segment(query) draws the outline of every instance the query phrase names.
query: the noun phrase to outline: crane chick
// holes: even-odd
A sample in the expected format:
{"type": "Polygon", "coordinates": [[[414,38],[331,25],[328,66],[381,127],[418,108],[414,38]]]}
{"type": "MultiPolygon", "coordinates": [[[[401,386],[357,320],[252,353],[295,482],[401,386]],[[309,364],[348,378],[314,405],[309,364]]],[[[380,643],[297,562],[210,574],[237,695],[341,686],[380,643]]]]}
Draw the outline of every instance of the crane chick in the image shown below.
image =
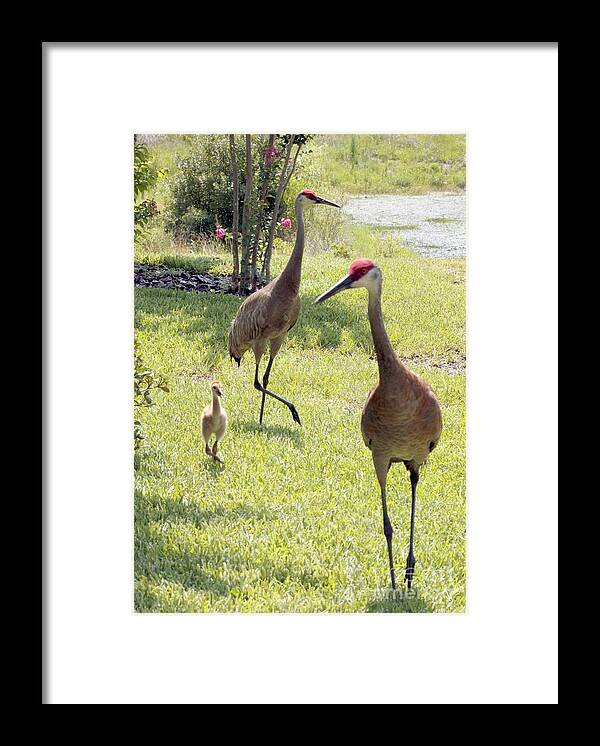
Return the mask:
{"type": "Polygon", "coordinates": [[[220,399],[222,396],[222,388],[219,381],[213,381],[211,385],[212,395],[212,403],[204,408],[201,420],[202,434],[205,444],[205,453],[212,458],[213,462],[223,463],[217,454],[218,444],[224,436],[226,431],[228,418],[226,412],[221,403],[220,399]],[[214,434],[215,440],[211,450],[209,443],[214,434]]]}

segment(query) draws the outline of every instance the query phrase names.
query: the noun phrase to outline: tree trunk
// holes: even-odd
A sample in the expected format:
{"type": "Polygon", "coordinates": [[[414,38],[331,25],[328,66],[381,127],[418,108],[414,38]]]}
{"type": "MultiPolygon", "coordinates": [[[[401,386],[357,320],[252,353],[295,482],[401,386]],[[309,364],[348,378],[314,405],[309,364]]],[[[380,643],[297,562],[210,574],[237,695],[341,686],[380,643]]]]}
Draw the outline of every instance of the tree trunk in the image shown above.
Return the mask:
{"type": "Polygon", "coordinates": [[[274,235],[278,219],[281,199],[286,183],[286,173],[289,163],[294,140],[294,135],[292,135],[286,148],[284,164],[280,176],[276,194],[275,202],[271,219],[267,243],[263,260],[263,274],[267,282],[270,280],[270,265],[274,235]]]}
{"type": "Polygon", "coordinates": [[[284,186],[283,191],[285,191],[294,172],[299,153],[302,147],[302,144],[298,144],[297,150],[292,163],[292,166],[286,178],[284,186]]]}
{"type": "MultiPolygon", "coordinates": [[[[251,288],[253,292],[257,289],[257,256],[264,211],[266,195],[271,169],[271,160],[265,163],[259,198],[257,219],[252,248],[252,253],[251,288]]],[[[267,151],[271,151],[274,143],[275,135],[270,134],[267,146],[267,151]]]]}
{"type": "Polygon", "coordinates": [[[243,206],[242,231],[242,256],[241,291],[247,287],[249,276],[249,252],[250,230],[250,213],[252,194],[252,150],[251,135],[245,135],[246,155],[245,178],[245,190],[243,206]]]}
{"type": "Polygon", "coordinates": [[[232,237],[233,271],[233,282],[237,292],[239,282],[239,254],[238,245],[239,223],[239,176],[235,146],[235,136],[231,133],[229,137],[233,187],[233,214],[232,237]]]}

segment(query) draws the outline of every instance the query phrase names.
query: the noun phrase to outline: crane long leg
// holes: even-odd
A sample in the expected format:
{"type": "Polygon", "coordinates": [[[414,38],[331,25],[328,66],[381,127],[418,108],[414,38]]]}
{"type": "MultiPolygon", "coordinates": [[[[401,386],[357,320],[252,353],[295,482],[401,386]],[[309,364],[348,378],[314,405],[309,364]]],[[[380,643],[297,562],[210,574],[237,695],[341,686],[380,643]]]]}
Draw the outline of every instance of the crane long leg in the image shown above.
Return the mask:
{"type": "Polygon", "coordinates": [[[384,533],[386,538],[388,551],[389,564],[392,588],[394,591],[396,587],[395,582],[395,573],[393,559],[392,541],[393,529],[388,515],[387,508],[385,488],[382,488],[381,496],[382,498],[383,520],[384,524],[384,533]]]}
{"type": "Polygon", "coordinates": [[[396,590],[392,545],[393,530],[387,510],[386,493],[387,476],[391,463],[388,455],[373,452],[373,462],[381,493],[383,517],[384,533],[387,543],[388,555],[392,589],[396,590]]]}
{"type": "MultiPolygon", "coordinates": [[[[263,377],[263,387],[266,389],[268,385],[269,376],[270,372],[273,362],[274,358],[270,356],[265,373],[263,377]]],[[[260,412],[259,420],[259,424],[262,425],[263,417],[266,395],[266,394],[263,390],[260,412]]]]}
{"type": "Polygon", "coordinates": [[[285,404],[289,409],[295,422],[301,424],[299,416],[295,407],[292,403],[280,396],[268,390],[265,386],[261,385],[258,379],[258,373],[259,367],[257,362],[255,370],[255,374],[254,387],[263,393],[272,397],[285,404]]]}
{"type": "Polygon", "coordinates": [[[410,468],[411,492],[412,492],[411,505],[411,512],[410,535],[409,553],[407,559],[405,577],[404,579],[407,583],[409,591],[411,588],[415,565],[414,548],[414,528],[417,484],[419,479],[419,475],[418,468],[410,468]]]}

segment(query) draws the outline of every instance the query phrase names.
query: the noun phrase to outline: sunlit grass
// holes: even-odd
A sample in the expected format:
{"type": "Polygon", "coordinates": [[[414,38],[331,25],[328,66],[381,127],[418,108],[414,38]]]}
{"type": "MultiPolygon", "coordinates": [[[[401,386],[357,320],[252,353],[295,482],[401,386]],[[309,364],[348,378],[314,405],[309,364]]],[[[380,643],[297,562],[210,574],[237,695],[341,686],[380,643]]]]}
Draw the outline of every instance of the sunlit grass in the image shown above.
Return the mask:
{"type": "MultiPolygon", "coordinates": [[[[359,416],[367,393],[377,380],[364,291],[350,291],[316,307],[312,300],[346,272],[349,259],[330,252],[304,258],[301,316],[273,367],[270,387],[295,402],[303,423],[299,428],[284,407],[268,399],[264,431],[258,429],[259,394],[252,388],[253,362],[248,354],[239,369],[228,360],[226,331],[241,301],[238,297],[153,289],[136,289],[136,330],[145,362],[169,377],[171,393],[160,396],[159,407],[141,412],[147,437],[135,480],[135,604],[137,611],[441,611],[463,611],[465,607],[465,376],[444,365],[465,355],[464,260],[426,260],[410,252],[395,238],[380,239],[381,232],[364,227],[347,234],[348,254],[375,258],[384,274],[384,312],[393,345],[434,388],[442,405],[445,431],[420,480],[416,529],[416,598],[391,600],[379,494],[369,454],[360,437],[359,416]],[[198,417],[210,397],[209,382],[219,377],[231,423],[221,451],[225,466],[213,465],[203,454],[198,417]]],[[[398,572],[401,578],[407,552],[409,521],[409,483],[404,467],[392,467],[388,495],[398,572]]],[[[174,254],[166,244],[145,255],[146,260],[183,265],[219,273],[228,271],[228,255],[174,254]]],[[[283,266],[286,256],[275,256],[275,272],[283,266]]]]}
{"type": "Polygon", "coordinates": [[[319,135],[313,146],[313,152],[307,159],[307,174],[313,178],[316,187],[351,194],[419,194],[434,191],[447,191],[460,192],[466,189],[465,136],[456,134],[422,134],[378,135],[319,135]]]}
{"type": "MultiPolygon", "coordinates": [[[[303,185],[329,194],[329,198],[341,201],[344,195],[367,194],[421,194],[434,191],[463,192],[466,188],[466,137],[462,134],[376,134],[330,135],[320,134],[310,143],[309,152],[302,156],[299,170],[290,183],[289,190],[293,194],[303,185]]],[[[175,172],[178,158],[187,154],[194,145],[194,136],[171,135],[153,143],[150,148],[157,167],[165,169],[167,177],[159,183],[154,196],[161,210],[167,204],[169,178],[175,172]]]]}

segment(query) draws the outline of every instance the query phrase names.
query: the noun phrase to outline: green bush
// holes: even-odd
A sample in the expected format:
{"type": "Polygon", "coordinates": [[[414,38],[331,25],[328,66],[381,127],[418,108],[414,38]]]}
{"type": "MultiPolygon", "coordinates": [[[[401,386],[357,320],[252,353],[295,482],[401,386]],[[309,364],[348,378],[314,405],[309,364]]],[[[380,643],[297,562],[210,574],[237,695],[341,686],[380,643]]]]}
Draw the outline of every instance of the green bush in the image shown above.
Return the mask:
{"type": "MultiPolygon", "coordinates": [[[[228,135],[203,135],[195,137],[190,152],[178,160],[173,176],[169,182],[169,198],[165,216],[165,226],[177,237],[194,238],[204,234],[212,234],[218,225],[231,230],[233,218],[233,189],[228,135]]],[[[268,141],[265,135],[252,135],[253,164],[253,184],[260,183],[264,165],[264,152],[268,141]]],[[[239,203],[240,229],[245,189],[245,149],[243,137],[236,137],[236,151],[239,174],[239,203]]],[[[279,169],[277,165],[273,169],[267,192],[265,218],[267,224],[271,217],[279,169]]],[[[277,138],[276,147],[279,152],[283,152],[283,146],[277,138]]],[[[256,219],[256,205],[252,204],[252,220],[256,219]]],[[[284,215],[290,207],[284,205],[284,215]]]]}
{"type": "Polygon", "coordinates": [[[346,244],[340,243],[336,243],[331,246],[334,256],[349,259],[351,258],[351,254],[350,249],[346,244]]]}
{"type": "MultiPolygon", "coordinates": [[[[134,406],[148,408],[156,405],[153,399],[153,394],[158,390],[165,392],[170,392],[165,377],[157,373],[145,365],[141,357],[138,340],[134,340],[134,406]]],[[[136,453],[145,438],[145,434],[140,420],[136,418],[134,421],[134,448],[136,453]]]]}
{"type": "Polygon", "coordinates": [[[205,234],[213,233],[216,226],[214,218],[205,210],[198,207],[190,206],[180,217],[177,224],[177,228],[174,232],[180,235],[188,237],[193,237],[205,234]]]}
{"type": "Polygon", "coordinates": [[[164,171],[156,167],[147,146],[134,138],[134,235],[136,242],[144,235],[152,219],[160,213],[155,199],[144,199],[140,201],[158,182],[165,175],[164,171]]]}
{"type": "Polygon", "coordinates": [[[136,201],[155,185],[158,180],[160,173],[158,168],[153,164],[149,149],[145,144],[134,139],[134,198],[136,201]]]}

